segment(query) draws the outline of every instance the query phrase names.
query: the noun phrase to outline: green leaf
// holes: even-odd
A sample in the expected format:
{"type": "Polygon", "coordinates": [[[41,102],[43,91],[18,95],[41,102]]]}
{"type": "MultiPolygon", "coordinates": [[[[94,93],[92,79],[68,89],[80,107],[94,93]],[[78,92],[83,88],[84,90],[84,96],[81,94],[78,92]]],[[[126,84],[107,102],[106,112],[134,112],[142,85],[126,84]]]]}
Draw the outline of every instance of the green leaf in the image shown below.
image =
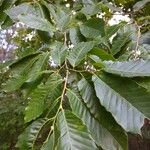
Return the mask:
{"type": "MultiPolygon", "coordinates": [[[[127,149],[127,136],[124,131],[116,122],[110,113],[108,112],[101,106],[94,90],[94,87],[84,78],[83,78],[79,81],[78,86],[78,88],[80,92],[80,96],[81,95],[84,102],[86,106],[89,110],[92,115],[97,119],[102,126],[104,128],[109,131],[112,137],[112,142],[114,139],[114,147],[119,144],[119,147],[122,147],[123,149],[127,149]]],[[[108,144],[111,145],[113,144],[108,144]]]]}
{"type": "Polygon", "coordinates": [[[60,85],[62,82],[62,80],[60,76],[56,74],[52,74],[49,78],[45,84],[40,84],[31,94],[30,99],[28,105],[25,110],[25,122],[28,122],[35,119],[41,115],[46,107],[45,106],[46,100],[50,95],[51,99],[49,99],[50,102],[55,101],[57,94],[58,90],[56,89],[59,89],[60,85]]]}
{"type": "Polygon", "coordinates": [[[22,149],[29,150],[34,149],[35,143],[38,137],[38,136],[42,130],[45,125],[52,120],[48,119],[39,119],[35,121],[32,124],[26,128],[24,132],[20,135],[17,143],[17,147],[20,149],[22,149]]]}
{"type": "Polygon", "coordinates": [[[119,23],[119,24],[106,27],[106,34],[105,32],[106,36],[107,39],[114,35],[118,30],[126,24],[125,22],[123,22],[119,23]]]}
{"type": "Polygon", "coordinates": [[[65,31],[63,30],[67,29],[68,26],[70,21],[70,15],[61,10],[58,11],[60,12],[56,15],[59,15],[59,19],[57,21],[57,26],[61,31],[65,31]]]}
{"type": "Polygon", "coordinates": [[[90,19],[86,22],[80,26],[80,30],[83,35],[88,38],[96,38],[98,36],[103,36],[104,34],[104,21],[101,19],[97,18],[94,18],[90,19]]]}
{"type": "Polygon", "coordinates": [[[2,29],[6,29],[14,24],[13,20],[10,19],[8,15],[5,20],[1,26],[2,29]]]}
{"type": "Polygon", "coordinates": [[[23,22],[25,24],[29,27],[35,29],[41,30],[42,31],[46,31],[50,33],[52,37],[53,35],[53,33],[55,30],[51,23],[47,20],[38,16],[29,14],[27,15],[19,15],[18,17],[19,21],[23,22]]]}
{"type": "Polygon", "coordinates": [[[99,48],[93,48],[89,53],[93,55],[95,55],[99,57],[102,61],[107,60],[111,60],[115,61],[115,59],[112,55],[108,53],[104,50],[99,48]]]}
{"type": "Polygon", "coordinates": [[[13,62],[13,60],[9,60],[3,63],[0,63],[0,71],[4,69],[8,66],[10,66],[13,62]]]}
{"type": "Polygon", "coordinates": [[[10,1],[5,2],[7,1],[1,1],[0,4],[1,4],[0,7],[0,25],[4,24],[2,25],[6,24],[3,22],[6,22],[6,18],[8,21],[8,16],[7,15],[4,11],[14,5],[17,0],[8,0],[10,1]]]}
{"type": "Polygon", "coordinates": [[[33,65],[37,60],[39,55],[33,55],[29,57],[25,57],[19,60],[14,63],[10,64],[11,71],[13,74],[13,76],[9,79],[7,81],[3,88],[4,91],[9,92],[17,90],[22,87],[22,86],[29,78],[29,72],[33,69],[31,69],[33,65]]]}
{"type": "Polygon", "coordinates": [[[23,57],[16,60],[11,64],[9,66],[13,74],[17,74],[23,71],[24,69],[25,68],[31,63],[36,61],[39,57],[37,56],[41,53],[37,52],[39,53],[31,53],[27,55],[26,55],[23,57]]]}
{"type": "Polygon", "coordinates": [[[5,13],[12,19],[16,21],[18,20],[18,16],[20,15],[35,14],[35,10],[33,6],[29,3],[23,3],[17,6],[15,6],[11,8],[6,10],[5,13]]]}
{"type": "Polygon", "coordinates": [[[79,44],[77,43],[82,42],[86,40],[85,38],[80,32],[79,28],[71,28],[69,32],[70,39],[73,45],[74,44],[79,44]]]}
{"type": "Polygon", "coordinates": [[[135,12],[141,10],[148,2],[149,4],[149,0],[142,0],[138,2],[133,6],[133,11],[135,12]]]}
{"type": "Polygon", "coordinates": [[[77,66],[85,57],[85,56],[94,46],[94,42],[90,41],[91,42],[83,42],[79,43],[69,52],[69,56],[67,57],[70,63],[73,67],[77,66]]]}
{"type": "MultiPolygon", "coordinates": [[[[79,117],[87,127],[92,137],[95,141],[97,145],[102,147],[103,149],[112,150],[116,150],[116,146],[118,146],[121,148],[116,140],[113,136],[116,130],[114,126],[115,126],[115,122],[114,122],[111,120],[112,118],[109,119],[110,115],[109,117],[108,113],[95,101],[95,97],[93,98],[93,95],[88,98],[88,99],[84,99],[84,102],[77,91],[68,89],[67,92],[67,96],[69,99],[69,100],[73,113],[79,117]],[[104,116],[100,116],[103,115],[107,115],[106,121],[107,119],[110,121],[106,122],[109,124],[106,124],[104,116]],[[108,129],[104,128],[107,126],[108,129]],[[111,130],[111,132],[110,132],[107,130],[111,130]],[[96,107],[93,105],[97,105],[96,107]],[[102,126],[103,124],[105,127],[102,126]],[[92,101],[93,99],[94,99],[94,101],[92,101]],[[113,134],[110,133],[113,132],[113,134]],[[92,98],[92,100],[91,99],[89,98],[92,98]],[[90,99],[90,102],[89,100],[90,99]],[[102,114],[103,113],[105,114],[102,114]],[[100,120],[101,119],[103,120],[100,120]],[[102,125],[101,124],[102,122],[102,125]]],[[[120,139],[118,139],[125,150],[126,148],[126,138],[120,131],[120,139]]],[[[119,130],[117,134],[117,131],[115,137],[117,137],[119,132],[119,130]]],[[[118,129],[120,130],[119,127],[118,129]]],[[[85,98],[85,96],[83,97],[85,98]]]]}
{"type": "Polygon", "coordinates": [[[40,75],[44,73],[43,71],[47,69],[49,57],[49,54],[50,56],[49,52],[42,52],[44,53],[40,54],[38,59],[34,64],[30,72],[29,71],[28,81],[27,82],[33,81],[34,80],[40,76],[40,75]]]}
{"type": "Polygon", "coordinates": [[[68,52],[67,51],[68,48],[62,43],[60,42],[55,42],[54,44],[49,47],[52,49],[51,52],[52,59],[56,65],[60,66],[65,60],[66,57],[68,52]]]}
{"type": "Polygon", "coordinates": [[[58,149],[65,150],[73,150],[77,149],[84,150],[98,150],[98,149],[92,139],[85,126],[81,121],[80,119],[75,116],[75,115],[68,111],[61,111],[59,114],[57,122],[58,127],[60,131],[60,138],[58,142],[58,149]]]}
{"type": "Polygon", "coordinates": [[[17,62],[12,64],[10,67],[12,68],[12,72],[14,73],[14,76],[7,81],[5,87],[4,85],[4,90],[8,92],[12,91],[17,90],[22,87],[25,82],[27,83],[32,82],[38,78],[43,74],[44,74],[43,70],[47,68],[46,67],[48,63],[49,56],[49,52],[47,52],[37,55],[39,56],[33,55],[33,59],[32,57],[29,59],[24,59],[29,57],[25,57],[21,59],[21,60],[17,62]],[[19,63],[20,61],[20,65],[19,63]]]}
{"type": "Polygon", "coordinates": [[[8,80],[7,81],[3,88],[3,89],[5,92],[9,92],[17,90],[20,88],[21,88],[21,87],[25,82],[27,79],[27,74],[20,74],[22,75],[18,75],[13,77],[8,80]]]}
{"type": "Polygon", "coordinates": [[[41,149],[42,150],[54,150],[54,142],[55,138],[54,131],[53,133],[49,135],[47,139],[44,143],[41,149]]]}
{"type": "Polygon", "coordinates": [[[114,55],[121,51],[121,50],[124,45],[130,41],[129,36],[131,35],[129,34],[125,34],[120,36],[115,40],[113,41],[111,51],[113,55],[114,55]]]}
{"type": "Polygon", "coordinates": [[[149,108],[150,104],[149,97],[150,99],[150,93],[146,92],[147,91],[143,88],[139,87],[136,83],[131,80],[126,78],[122,78],[114,76],[106,75],[100,76],[93,75],[93,80],[95,87],[96,94],[99,99],[100,103],[105,107],[107,111],[111,112],[116,121],[128,132],[136,133],[140,134],[141,132],[140,130],[144,123],[144,119],[147,117],[150,117],[150,112],[149,108]]]}
{"type": "Polygon", "coordinates": [[[106,61],[104,63],[105,67],[104,69],[106,72],[118,75],[125,77],[131,77],[146,76],[150,76],[150,60],[131,60],[127,61],[121,61],[123,62],[116,61],[118,62],[106,61]]]}
{"type": "Polygon", "coordinates": [[[134,79],[133,79],[138,85],[144,88],[149,92],[150,92],[150,78],[136,78],[134,79]]]}
{"type": "Polygon", "coordinates": [[[99,12],[100,12],[100,9],[98,5],[94,4],[89,4],[87,5],[81,9],[81,13],[82,11],[86,16],[90,16],[95,15],[99,12]]]}
{"type": "Polygon", "coordinates": [[[56,26],[60,31],[64,31],[68,26],[70,22],[70,15],[64,11],[59,7],[55,7],[55,6],[44,1],[45,2],[43,2],[45,6],[49,9],[50,13],[50,14],[54,20],[53,20],[56,25],[56,26]]]}

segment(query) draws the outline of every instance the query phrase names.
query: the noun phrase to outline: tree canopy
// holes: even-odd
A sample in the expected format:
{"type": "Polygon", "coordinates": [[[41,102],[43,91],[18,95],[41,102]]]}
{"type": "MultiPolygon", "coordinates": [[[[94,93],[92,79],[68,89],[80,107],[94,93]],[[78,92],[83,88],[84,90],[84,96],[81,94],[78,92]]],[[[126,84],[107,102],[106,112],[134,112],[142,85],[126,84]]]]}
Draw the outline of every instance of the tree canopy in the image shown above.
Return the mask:
{"type": "Polygon", "coordinates": [[[4,0],[0,0],[0,24],[2,29],[8,28],[14,24],[20,22],[24,24],[19,32],[26,30],[23,34],[34,33],[33,39],[27,39],[25,43],[22,38],[15,38],[13,39],[18,45],[16,52],[17,59],[1,64],[1,72],[9,74],[9,77],[3,82],[2,91],[8,93],[19,91],[22,98],[27,103],[24,109],[24,119],[26,127],[23,133],[18,137],[18,141],[16,147],[22,150],[46,150],[50,149],[67,150],[96,150],[100,149],[109,150],[128,150],[128,133],[136,134],[149,139],[149,131],[143,132],[144,120],[150,118],[150,54],[149,48],[150,40],[149,36],[150,18],[150,2],[147,0],[59,0],[11,0],[7,2],[4,0]],[[121,22],[113,21],[116,16],[121,16],[121,22]]]}

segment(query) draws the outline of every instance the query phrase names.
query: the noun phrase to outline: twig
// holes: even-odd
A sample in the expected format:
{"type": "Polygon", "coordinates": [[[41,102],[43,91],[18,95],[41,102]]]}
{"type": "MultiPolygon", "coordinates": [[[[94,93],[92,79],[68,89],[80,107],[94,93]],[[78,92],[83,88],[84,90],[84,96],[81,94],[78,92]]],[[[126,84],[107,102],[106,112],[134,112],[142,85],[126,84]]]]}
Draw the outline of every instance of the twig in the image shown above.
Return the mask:
{"type": "Polygon", "coordinates": [[[134,57],[135,59],[139,57],[140,53],[139,52],[139,42],[141,35],[141,31],[139,30],[141,30],[139,25],[136,23],[137,29],[137,37],[136,44],[134,52],[134,57]]]}

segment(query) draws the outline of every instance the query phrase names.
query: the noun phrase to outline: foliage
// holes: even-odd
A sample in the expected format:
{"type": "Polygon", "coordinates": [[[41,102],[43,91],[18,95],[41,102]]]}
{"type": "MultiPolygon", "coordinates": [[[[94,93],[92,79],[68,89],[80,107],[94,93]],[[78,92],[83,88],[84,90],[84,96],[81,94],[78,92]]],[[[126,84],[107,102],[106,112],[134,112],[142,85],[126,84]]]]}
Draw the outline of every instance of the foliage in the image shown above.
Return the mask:
{"type": "Polygon", "coordinates": [[[43,44],[38,44],[34,48],[30,42],[29,50],[26,43],[23,48],[23,53],[18,53],[18,59],[9,64],[10,78],[4,82],[3,91],[7,92],[18,91],[22,91],[25,101],[29,100],[24,112],[24,119],[27,126],[24,132],[20,135],[16,146],[20,149],[40,149],[44,150],[49,149],[67,150],[74,149],[83,149],[128,150],[128,132],[143,135],[141,129],[144,124],[145,118],[150,119],[150,91],[149,85],[145,81],[150,81],[150,61],[138,52],[143,48],[146,53],[145,44],[148,45],[146,34],[149,28],[147,23],[141,26],[140,18],[150,16],[145,11],[148,2],[137,2],[133,0],[116,0],[111,3],[108,1],[89,0],[65,1],[60,0],[50,1],[45,0],[37,1],[11,1],[8,7],[4,7],[4,1],[1,0],[0,6],[4,16],[1,20],[1,26],[6,26],[5,22],[7,17],[14,22],[22,22],[36,32],[36,36],[40,37],[39,41],[43,44]],[[108,22],[116,12],[125,13],[130,14],[131,20],[128,24],[124,21],[112,26],[108,22]],[[143,12],[138,13],[142,8],[143,12]],[[101,18],[97,14],[102,14],[101,18]]]}
{"type": "MultiPolygon", "coordinates": [[[[26,103],[21,96],[21,94],[22,93],[18,92],[5,93],[1,91],[0,94],[0,133],[1,137],[0,144],[0,149],[4,150],[8,149],[12,149],[16,146],[14,146],[17,141],[18,136],[19,136],[25,127],[23,120],[23,111],[26,105],[26,103]]],[[[0,78],[0,83],[4,82],[8,77],[6,73],[4,74],[0,73],[1,77],[0,78]]],[[[0,86],[1,88],[3,87],[1,86],[0,86]]]]}

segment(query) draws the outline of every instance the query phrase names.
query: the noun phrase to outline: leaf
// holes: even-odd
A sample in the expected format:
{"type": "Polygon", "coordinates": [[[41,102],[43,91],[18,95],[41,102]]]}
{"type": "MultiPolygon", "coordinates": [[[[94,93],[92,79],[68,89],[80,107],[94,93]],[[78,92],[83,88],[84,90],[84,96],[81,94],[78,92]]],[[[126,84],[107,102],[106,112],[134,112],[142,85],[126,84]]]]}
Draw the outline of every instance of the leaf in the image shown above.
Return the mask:
{"type": "Polygon", "coordinates": [[[6,82],[3,88],[3,89],[5,92],[9,92],[17,90],[22,87],[22,86],[28,79],[29,78],[28,73],[30,72],[33,65],[38,58],[38,55],[33,55],[29,57],[25,57],[20,60],[19,60],[14,63],[10,64],[11,71],[13,74],[13,75],[10,79],[9,78],[6,82]]]}
{"type": "Polygon", "coordinates": [[[107,39],[114,35],[114,34],[127,23],[124,22],[123,22],[119,23],[119,24],[106,27],[106,34],[105,32],[106,36],[107,39]]]}
{"type": "Polygon", "coordinates": [[[89,4],[87,5],[81,9],[81,13],[82,11],[86,16],[90,16],[95,15],[99,12],[100,12],[100,8],[98,7],[98,3],[97,5],[95,4],[89,4]]]}
{"type": "Polygon", "coordinates": [[[33,80],[37,79],[40,75],[44,73],[43,71],[47,69],[49,57],[49,54],[50,56],[49,52],[42,52],[44,53],[40,54],[38,59],[34,64],[30,72],[29,73],[28,81],[27,82],[33,81],[33,80]]]}
{"type": "Polygon", "coordinates": [[[111,60],[115,61],[115,59],[112,55],[108,53],[104,50],[99,48],[94,48],[88,53],[98,56],[102,61],[107,60],[111,60]]]}
{"type": "Polygon", "coordinates": [[[106,72],[118,75],[125,77],[131,77],[146,76],[150,76],[150,60],[128,60],[130,61],[126,61],[118,62],[120,61],[115,62],[111,61],[105,61],[104,63],[105,67],[104,69],[106,72]]]}
{"type": "Polygon", "coordinates": [[[150,78],[136,78],[134,79],[133,79],[138,85],[144,88],[149,92],[150,92],[150,78]]]}
{"type": "Polygon", "coordinates": [[[41,30],[42,31],[46,31],[50,33],[51,35],[52,36],[53,36],[53,32],[55,31],[54,27],[52,26],[50,22],[45,19],[35,15],[27,14],[29,15],[19,15],[18,17],[19,21],[24,23],[25,24],[29,27],[35,29],[41,30]]]}
{"type": "Polygon", "coordinates": [[[144,88],[139,87],[136,83],[129,79],[117,77],[116,76],[104,75],[99,77],[99,76],[94,75],[93,78],[92,77],[95,87],[96,94],[99,99],[100,103],[105,107],[107,111],[111,112],[116,121],[128,132],[136,133],[140,134],[141,132],[140,130],[144,123],[144,119],[148,117],[150,117],[150,110],[149,112],[150,100],[149,102],[150,93],[146,92],[144,88]]]}
{"type": "Polygon", "coordinates": [[[9,60],[3,63],[0,63],[0,71],[11,65],[13,62],[12,60],[9,60]]]}
{"type": "Polygon", "coordinates": [[[45,84],[41,84],[31,93],[30,100],[27,107],[26,106],[25,113],[25,122],[30,122],[30,121],[35,119],[41,115],[46,107],[45,106],[46,100],[50,95],[51,97],[52,98],[48,100],[51,102],[53,101],[57,98],[54,96],[57,96],[56,92],[58,92],[57,88],[61,86],[60,85],[62,82],[62,80],[60,76],[56,74],[52,74],[49,78],[45,84]]]}
{"type": "Polygon", "coordinates": [[[52,49],[51,52],[52,59],[56,65],[60,66],[65,60],[66,57],[68,52],[67,51],[68,48],[62,43],[60,42],[55,42],[54,44],[49,47],[52,49]]]}
{"type": "Polygon", "coordinates": [[[7,16],[5,20],[1,26],[2,29],[6,29],[14,24],[13,20],[11,19],[7,16]]]}
{"type": "Polygon", "coordinates": [[[37,52],[39,53],[31,53],[21,58],[19,58],[9,65],[10,68],[13,74],[17,74],[24,70],[24,68],[25,68],[32,62],[36,61],[38,59],[38,55],[41,53],[37,52]]]}
{"type": "MultiPolygon", "coordinates": [[[[104,128],[109,131],[112,137],[113,137],[112,140],[114,140],[114,148],[116,144],[118,147],[122,147],[123,149],[127,149],[127,136],[124,131],[116,122],[110,113],[108,112],[101,106],[94,90],[94,87],[84,78],[82,78],[78,83],[78,88],[80,92],[80,96],[81,95],[84,102],[86,106],[89,110],[92,115],[96,118],[103,127],[104,128]]],[[[110,143],[109,145],[111,145],[110,143]]]]}
{"type": "Polygon", "coordinates": [[[4,85],[4,90],[8,92],[14,91],[17,90],[22,87],[25,82],[27,83],[31,82],[30,83],[37,79],[43,74],[44,74],[43,70],[46,69],[47,64],[49,57],[49,53],[47,52],[45,53],[39,54],[38,56],[34,55],[36,56],[33,55],[33,59],[32,57],[29,59],[24,60],[25,58],[29,58],[27,57],[26,57],[23,58],[19,61],[15,63],[11,64],[12,71],[14,74],[14,76],[7,81],[5,87],[4,85]],[[21,63],[22,63],[24,64],[21,65],[21,63]],[[20,65],[19,63],[20,62],[20,65]],[[21,66],[18,66],[19,65],[21,66]]]}
{"type": "Polygon", "coordinates": [[[23,82],[24,84],[27,79],[27,74],[20,74],[22,75],[15,76],[6,81],[6,83],[3,88],[3,89],[5,92],[9,92],[17,90],[20,88],[21,88],[21,87],[23,84],[23,82]]]}
{"type": "Polygon", "coordinates": [[[15,6],[11,8],[6,10],[5,12],[8,16],[9,15],[10,18],[16,21],[18,20],[18,16],[21,15],[25,15],[30,14],[34,15],[35,14],[35,10],[33,6],[31,5],[29,4],[31,3],[23,3],[17,6],[15,6]]]}
{"type": "MultiPolygon", "coordinates": [[[[89,103],[85,98],[86,103],[83,103],[83,101],[80,96],[77,92],[78,91],[68,89],[67,92],[67,96],[69,99],[69,100],[73,113],[79,117],[87,127],[90,132],[90,133],[92,137],[95,141],[97,145],[102,147],[103,149],[112,150],[116,150],[116,146],[119,146],[120,148],[121,150],[121,146],[118,145],[118,143],[114,137],[112,135],[106,128],[102,126],[100,122],[103,122],[102,124],[106,126],[106,124],[102,121],[104,121],[104,119],[99,122],[100,117],[99,119],[96,119],[100,116],[104,109],[103,110],[102,106],[100,110],[98,107],[94,107],[91,105],[97,105],[97,104],[94,100],[92,103],[92,99],[89,103]],[[97,109],[99,111],[96,113],[97,109]],[[100,115],[99,113],[100,111],[100,115]]],[[[126,149],[125,142],[126,143],[124,138],[122,138],[124,136],[121,136],[123,134],[120,134],[121,137],[120,136],[120,140],[122,139],[121,145],[124,145],[124,149],[126,149]]],[[[115,129],[113,128],[114,122],[109,129],[114,131],[115,133],[115,129]]],[[[106,114],[107,116],[108,114],[105,110],[106,114]]],[[[108,121],[111,122],[111,120],[108,121]]],[[[104,116],[101,118],[102,119],[104,116]]],[[[110,124],[107,126],[108,127],[110,124]]],[[[116,134],[117,136],[117,133],[116,134]]]]}
{"type": "Polygon", "coordinates": [[[60,140],[58,142],[58,149],[65,150],[73,150],[77,149],[84,150],[98,150],[98,148],[96,146],[87,130],[87,128],[83,124],[80,119],[75,116],[75,115],[68,111],[63,111],[59,113],[57,123],[58,127],[60,131],[60,140]]]}
{"type": "Polygon", "coordinates": [[[98,18],[94,18],[90,19],[86,22],[80,26],[81,35],[82,33],[85,37],[90,38],[96,38],[98,36],[103,36],[104,34],[104,21],[102,19],[98,18]]]}
{"type": "Polygon", "coordinates": [[[74,44],[79,44],[77,43],[82,42],[86,40],[85,38],[80,32],[79,28],[71,28],[69,32],[70,39],[73,45],[74,44]]]}
{"type": "Polygon", "coordinates": [[[7,15],[4,11],[14,5],[17,0],[9,0],[8,2],[7,0],[7,4],[5,0],[5,2],[3,1],[0,2],[1,6],[0,4],[0,25],[4,24],[2,25],[6,24],[3,22],[6,22],[6,18],[8,21],[8,16],[7,15]]]}
{"type": "Polygon", "coordinates": [[[133,10],[134,12],[138,11],[144,7],[149,1],[150,0],[143,0],[138,2],[133,6],[133,10]]]}
{"type": "Polygon", "coordinates": [[[113,55],[114,55],[121,51],[122,47],[126,45],[130,40],[129,38],[130,34],[123,34],[125,35],[118,36],[118,38],[117,39],[113,41],[111,51],[113,55]]]}
{"type": "Polygon", "coordinates": [[[60,31],[64,31],[66,29],[70,22],[70,15],[68,14],[59,7],[55,7],[51,4],[48,3],[44,1],[43,4],[49,9],[50,13],[50,14],[54,20],[53,20],[56,25],[56,26],[60,31]]]}
{"type": "Polygon", "coordinates": [[[79,43],[69,52],[69,56],[67,57],[70,63],[73,67],[77,66],[84,58],[87,53],[94,47],[94,42],[90,41],[91,42],[83,42],[79,43]]]}
{"type": "Polygon", "coordinates": [[[54,141],[55,137],[54,132],[53,133],[49,135],[47,139],[44,143],[41,149],[42,150],[54,150],[54,141]]]}
{"type": "Polygon", "coordinates": [[[24,132],[20,135],[17,143],[17,147],[20,149],[24,149],[29,150],[34,149],[35,143],[42,129],[47,123],[51,121],[50,119],[39,119],[35,121],[32,124],[26,128],[24,132]]]}
{"type": "Polygon", "coordinates": [[[59,19],[57,21],[57,25],[60,30],[63,31],[66,29],[67,29],[68,26],[70,21],[70,17],[69,14],[68,14],[61,10],[59,10],[59,14],[56,15],[59,15],[59,19]]]}

